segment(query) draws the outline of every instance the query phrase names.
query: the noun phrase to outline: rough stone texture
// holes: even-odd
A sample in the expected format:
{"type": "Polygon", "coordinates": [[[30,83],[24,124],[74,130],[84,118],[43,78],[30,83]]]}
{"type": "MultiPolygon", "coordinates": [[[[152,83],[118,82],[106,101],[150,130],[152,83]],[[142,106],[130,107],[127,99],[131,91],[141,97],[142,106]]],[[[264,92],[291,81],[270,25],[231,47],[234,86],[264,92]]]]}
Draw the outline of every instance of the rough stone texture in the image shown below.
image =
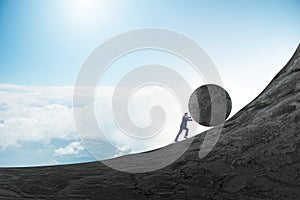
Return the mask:
{"type": "Polygon", "coordinates": [[[227,118],[230,114],[232,106],[232,102],[230,97],[226,90],[221,87],[217,85],[211,84],[201,86],[194,91],[191,96],[189,100],[189,110],[193,119],[200,124],[204,126],[216,126],[224,123],[227,118]]]}
{"type": "MultiPolygon", "coordinates": [[[[47,167],[0,169],[0,199],[141,199],[247,199],[251,200],[266,199],[300,199],[300,56],[300,46],[289,62],[258,97],[225,123],[224,129],[218,143],[210,153],[203,159],[198,159],[198,152],[205,135],[211,133],[214,129],[198,135],[189,149],[181,158],[169,166],[158,171],[142,174],[132,174],[115,171],[98,162],[81,164],[47,167]]],[[[127,156],[128,160],[133,156],[143,156],[143,154],[127,156]]]]}

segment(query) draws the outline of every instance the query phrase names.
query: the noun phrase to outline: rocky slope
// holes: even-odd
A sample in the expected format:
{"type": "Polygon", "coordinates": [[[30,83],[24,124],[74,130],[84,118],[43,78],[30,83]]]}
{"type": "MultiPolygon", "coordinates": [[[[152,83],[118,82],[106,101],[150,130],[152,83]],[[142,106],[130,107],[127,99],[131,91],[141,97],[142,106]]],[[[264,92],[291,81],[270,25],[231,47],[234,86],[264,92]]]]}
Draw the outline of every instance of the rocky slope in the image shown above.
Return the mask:
{"type": "MultiPolygon", "coordinates": [[[[205,158],[199,159],[198,152],[206,133],[198,135],[186,153],[174,163],[167,167],[155,172],[140,174],[132,174],[115,171],[98,162],[72,165],[45,167],[0,169],[0,199],[111,199],[246,199],[300,199],[300,45],[293,57],[258,97],[225,123],[224,129],[216,146],[205,158]]],[[[116,159],[130,159],[135,156],[143,156],[139,154],[116,159]]],[[[209,132],[214,132],[213,128],[209,132]]]]}

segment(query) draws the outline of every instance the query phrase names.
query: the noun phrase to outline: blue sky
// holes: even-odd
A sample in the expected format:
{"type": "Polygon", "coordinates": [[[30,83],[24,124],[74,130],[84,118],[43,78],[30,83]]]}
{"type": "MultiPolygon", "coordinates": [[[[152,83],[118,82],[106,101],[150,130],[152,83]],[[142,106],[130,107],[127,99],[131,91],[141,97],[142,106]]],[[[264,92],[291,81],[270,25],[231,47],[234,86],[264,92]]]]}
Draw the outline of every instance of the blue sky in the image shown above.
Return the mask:
{"type": "Polygon", "coordinates": [[[1,36],[0,59],[1,69],[0,80],[5,83],[33,85],[73,85],[80,66],[92,50],[107,39],[119,33],[142,27],[160,27],[175,30],[190,36],[202,46],[214,60],[237,59],[246,60],[246,55],[250,55],[254,58],[265,52],[276,55],[277,51],[287,53],[292,52],[299,41],[299,32],[300,2],[291,0],[283,1],[270,0],[262,1],[192,1],[188,2],[182,1],[101,1],[93,6],[83,6],[79,3],[68,1],[32,1],[1,0],[0,20],[1,36]],[[85,12],[95,12],[95,15],[89,15],[85,12]]]}
{"type": "MultiPolygon", "coordinates": [[[[42,120],[47,118],[47,113],[50,105],[60,105],[66,107],[55,107],[54,113],[70,112],[72,101],[72,87],[82,64],[90,53],[100,44],[113,36],[123,32],[146,27],[156,27],[174,30],[187,35],[203,47],[214,62],[223,80],[224,85],[233,99],[235,112],[255,97],[284,65],[291,56],[300,41],[300,1],[294,0],[281,1],[277,0],[254,1],[237,0],[219,1],[215,0],[199,1],[173,1],[169,0],[139,1],[131,0],[127,1],[63,0],[44,1],[32,0],[25,1],[17,0],[0,0],[0,7],[0,106],[0,136],[3,141],[11,142],[9,146],[2,145],[0,149],[0,166],[14,166],[56,164],[88,161],[93,159],[86,151],[81,149],[78,138],[71,136],[62,137],[63,133],[59,133],[50,136],[44,137],[55,124],[44,124],[49,128],[41,127],[37,129],[21,125],[26,118],[42,120]],[[22,108],[27,108],[33,114],[37,106],[40,110],[41,115],[37,116],[17,112],[22,108]],[[26,140],[20,139],[25,137],[26,128],[30,131],[37,132],[26,140]],[[9,123],[13,124],[17,122],[21,126],[17,129],[9,126],[9,123]],[[64,148],[66,154],[58,155],[59,148],[64,148]],[[66,92],[62,92],[61,86],[67,87],[66,92]],[[16,137],[15,141],[4,137],[16,137]],[[26,159],[27,154],[32,155],[30,160],[26,159]],[[11,101],[12,97],[20,100],[11,101]],[[18,134],[25,135],[18,138],[18,134]]],[[[149,53],[123,61],[127,65],[137,60],[142,63],[157,55],[149,53]]],[[[108,147],[103,149],[104,158],[117,155],[108,147]]],[[[75,132],[70,127],[62,127],[65,132],[75,132]]]]}

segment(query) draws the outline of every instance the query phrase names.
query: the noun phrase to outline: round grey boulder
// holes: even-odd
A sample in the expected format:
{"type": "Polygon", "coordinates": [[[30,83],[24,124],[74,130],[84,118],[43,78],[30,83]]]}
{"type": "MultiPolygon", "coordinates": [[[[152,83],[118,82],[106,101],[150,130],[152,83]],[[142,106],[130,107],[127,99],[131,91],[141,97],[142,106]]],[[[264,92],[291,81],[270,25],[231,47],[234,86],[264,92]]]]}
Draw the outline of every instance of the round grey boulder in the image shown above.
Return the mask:
{"type": "Polygon", "coordinates": [[[189,111],[193,119],[200,124],[207,127],[216,126],[221,124],[225,122],[231,111],[232,107],[232,102],[230,97],[226,90],[221,87],[217,85],[212,84],[208,84],[200,87],[195,90],[190,97],[189,102],[189,111]]]}

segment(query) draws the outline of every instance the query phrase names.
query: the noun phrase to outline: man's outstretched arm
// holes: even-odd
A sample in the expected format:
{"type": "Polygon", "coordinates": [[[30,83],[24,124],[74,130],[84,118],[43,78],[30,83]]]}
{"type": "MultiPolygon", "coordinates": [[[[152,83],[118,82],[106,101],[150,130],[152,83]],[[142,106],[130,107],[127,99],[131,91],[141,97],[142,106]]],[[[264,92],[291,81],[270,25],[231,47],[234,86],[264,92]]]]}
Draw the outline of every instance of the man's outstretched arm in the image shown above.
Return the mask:
{"type": "Polygon", "coordinates": [[[191,117],[185,117],[186,121],[193,121],[191,117]]]}

